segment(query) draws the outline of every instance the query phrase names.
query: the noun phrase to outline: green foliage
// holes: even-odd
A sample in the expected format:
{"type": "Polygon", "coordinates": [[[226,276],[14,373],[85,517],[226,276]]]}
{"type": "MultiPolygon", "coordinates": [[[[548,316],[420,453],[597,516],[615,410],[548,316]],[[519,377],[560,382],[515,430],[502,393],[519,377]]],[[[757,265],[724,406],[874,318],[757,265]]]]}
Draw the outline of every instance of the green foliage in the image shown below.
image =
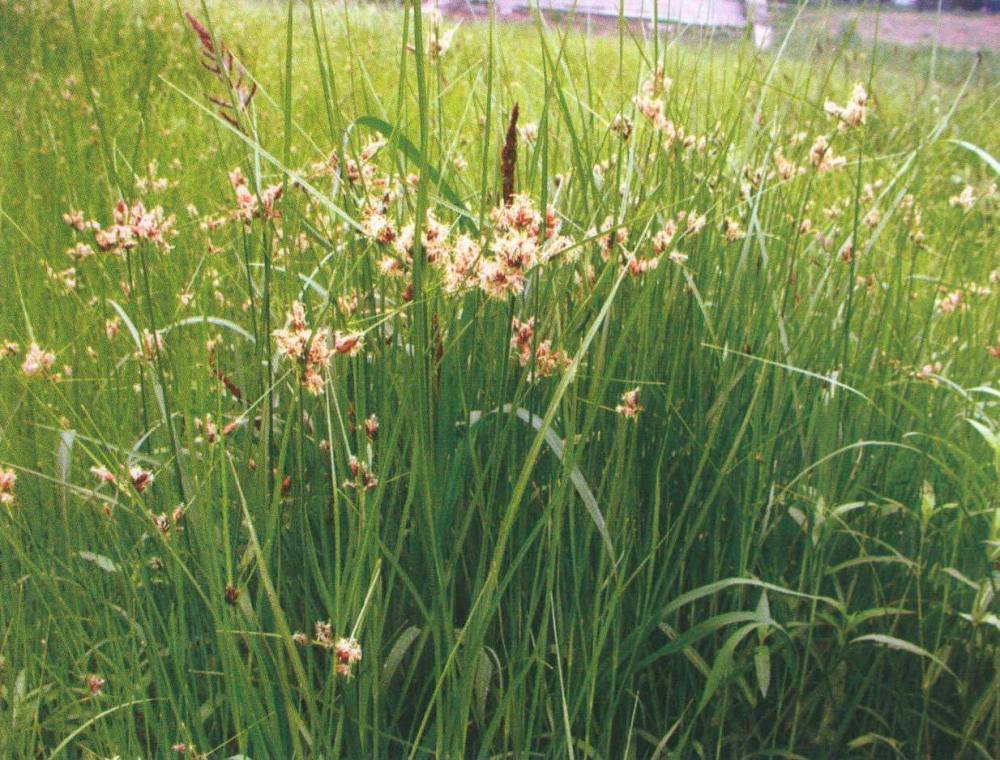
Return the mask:
{"type": "Polygon", "coordinates": [[[928,59],[834,45],[802,29],[764,54],[743,39],[715,40],[626,27],[589,35],[534,21],[500,26],[348,4],[41,2],[0,0],[0,497],[0,709],[0,757],[167,757],[177,743],[192,757],[287,757],[995,757],[1000,750],[998,575],[1000,556],[1000,202],[995,191],[999,89],[987,61],[928,59]],[[448,257],[465,233],[487,261],[500,238],[500,153],[513,104],[521,111],[515,186],[568,240],[498,299],[475,277],[449,287],[448,257]],[[177,215],[170,250],[148,238],[118,254],[99,249],[88,219],[108,230],[118,200],[177,215]],[[331,362],[281,355],[295,301],[309,329],[330,329],[331,362]],[[864,123],[841,129],[824,104],[847,102],[857,81],[869,93],[864,123]],[[373,214],[400,236],[413,223],[411,247],[371,239],[373,214]],[[661,98],[664,124],[651,123],[633,97],[661,98]],[[528,339],[511,330],[535,319],[528,339]],[[657,61],[673,86],[656,84],[657,61]],[[80,209],[80,230],[62,220],[80,209]],[[319,366],[319,387],[302,383],[319,366]]]}

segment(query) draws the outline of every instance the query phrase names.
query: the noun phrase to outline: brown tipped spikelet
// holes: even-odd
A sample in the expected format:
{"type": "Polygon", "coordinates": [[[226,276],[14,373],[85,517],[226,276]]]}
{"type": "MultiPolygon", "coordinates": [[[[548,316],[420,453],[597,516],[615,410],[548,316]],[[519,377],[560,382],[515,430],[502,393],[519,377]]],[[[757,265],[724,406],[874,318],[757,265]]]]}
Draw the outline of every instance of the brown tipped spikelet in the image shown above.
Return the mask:
{"type": "Polygon", "coordinates": [[[248,109],[257,89],[257,84],[232,52],[225,44],[220,42],[217,48],[209,31],[191,14],[186,12],[185,17],[198,38],[201,46],[203,59],[200,63],[224,85],[224,90],[232,95],[232,99],[222,99],[206,93],[206,98],[219,108],[217,113],[235,128],[245,133],[240,117],[248,109]]]}

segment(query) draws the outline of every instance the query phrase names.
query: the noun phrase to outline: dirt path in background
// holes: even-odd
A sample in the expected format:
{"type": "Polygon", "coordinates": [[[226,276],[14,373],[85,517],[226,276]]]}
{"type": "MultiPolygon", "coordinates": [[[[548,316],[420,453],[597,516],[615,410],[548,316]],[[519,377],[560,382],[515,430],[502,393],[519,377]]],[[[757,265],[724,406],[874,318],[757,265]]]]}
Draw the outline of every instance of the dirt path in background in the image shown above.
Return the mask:
{"type": "MultiPolygon", "coordinates": [[[[878,37],[887,42],[904,45],[932,45],[937,41],[941,46],[954,49],[975,50],[985,49],[1000,50],[1000,14],[971,13],[965,14],[953,13],[941,14],[909,12],[883,12],[878,25],[878,37]]],[[[867,39],[873,39],[876,31],[876,14],[861,14],[858,25],[858,32],[867,39]]]]}
{"type": "MultiPolygon", "coordinates": [[[[883,10],[879,18],[872,12],[859,12],[849,7],[833,7],[822,10],[804,12],[803,20],[812,25],[820,25],[837,34],[857,18],[857,33],[866,40],[874,40],[877,27],[881,42],[908,46],[930,46],[936,42],[943,47],[958,50],[987,50],[1000,51],[1000,14],[972,13],[941,13],[893,10],[883,10]]],[[[439,6],[446,15],[458,18],[486,20],[488,11],[485,4],[473,3],[468,0],[439,0],[439,6]]],[[[576,25],[590,28],[594,31],[616,30],[618,22],[613,18],[593,16],[589,20],[577,17],[576,25]]],[[[497,16],[500,21],[530,21],[533,15],[519,8],[510,14],[497,16]]],[[[776,6],[771,6],[781,15],[792,10],[789,6],[776,6]]],[[[643,21],[633,20],[628,23],[637,29],[643,26],[643,21]]],[[[605,0],[617,9],[619,0],[605,0]]],[[[734,34],[740,30],[727,30],[734,34]]],[[[593,6],[602,0],[589,3],[593,6]]]]}
{"type": "MultiPolygon", "coordinates": [[[[1000,14],[972,13],[941,13],[894,10],[883,10],[880,15],[873,12],[860,12],[849,7],[832,6],[821,10],[805,11],[801,20],[807,26],[825,28],[830,34],[840,34],[857,18],[857,34],[866,41],[874,40],[877,30],[879,40],[884,43],[907,46],[931,46],[936,43],[945,48],[970,51],[985,50],[1000,51],[1000,14]]],[[[782,18],[790,18],[794,13],[793,6],[784,5],[781,11],[782,18]]]]}

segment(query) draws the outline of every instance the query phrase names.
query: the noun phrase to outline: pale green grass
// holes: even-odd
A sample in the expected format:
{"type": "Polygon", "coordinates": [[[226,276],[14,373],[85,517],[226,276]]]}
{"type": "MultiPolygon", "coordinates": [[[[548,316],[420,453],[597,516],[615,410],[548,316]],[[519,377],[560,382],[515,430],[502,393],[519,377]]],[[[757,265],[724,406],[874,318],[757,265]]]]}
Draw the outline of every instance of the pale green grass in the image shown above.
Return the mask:
{"type": "Polygon", "coordinates": [[[617,32],[593,37],[535,24],[462,24],[444,57],[426,55],[440,29],[409,11],[320,4],[202,4],[0,2],[0,338],[20,343],[20,353],[0,359],[0,466],[17,472],[15,505],[0,508],[0,756],[167,757],[177,741],[213,757],[890,757],[995,757],[1000,750],[996,566],[1000,536],[1000,362],[987,351],[1000,340],[1000,203],[986,194],[1000,167],[999,94],[993,62],[967,57],[901,59],[792,30],[789,44],[763,56],[746,42],[617,32]],[[532,272],[524,295],[493,301],[474,288],[449,296],[419,249],[414,256],[412,300],[377,268],[384,251],[355,232],[366,195],[327,176],[302,189],[292,180],[334,150],[355,156],[382,119],[396,132],[375,160],[381,172],[425,177],[398,209],[400,224],[429,208],[449,226],[485,229],[500,192],[499,151],[514,102],[539,138],[520,143],[515,186],[542,207],[551,202],[581,257],[532,272]],[[179,233],[168,255],[144,244],[123,258],[103,253],[74,264],[64,251],[82,240],[60,217],[75,208],[107,225],[119,197],[176,213],[179,233]],[[304,394],[271,338],[295,298],[304,301],[311,325],[367,332],[362,355],[334,358],[323,395],[304,394]],[[634,279],[600,255],[591,230],[609,217],[627,233],[621,245],[650,257],[652,234],[680,210],[707,214],[706,227],[671,246],[688,257],[634,279]],[[240,135],[205,96],[231,97],[205,69],[185,9],[237,52],[260,86],[240,135]],[[235,207],[227,172],[239,165],[255,190],[282,180],[283,258],[271,222],[204,231],[198,220],[235,207]],[[659,59],[674,83],[665,100],[669,118],[706,142],[704,150],[666,151],[631,99],[659,59]],[[536,384],[509,353],[511,317],[531,318],[573,364],[536,384]],[[290,639],[328,619],[337,635],[356,635],[364,652],[351,680],[336,676],[331,653],[290,639]],[[840,133],[822,109],[827,98],[844,104],[857,80],[873,94],[866,126],[840,133]],[[156,479],[144,492],[98,484],[89,468],[104,465],[121,480],[128,464],[150,468],[156,479]],[[60,379],[25,377],[20,368],[31,342],[54,352],[60,379]],[[818,174],[806,156],[820,133],[848,160],[843,170],[818,174]],[[350,455],[371,462],[380,484],[366,493],[344,487],[350,455]],[[164,329],[165,350],[153,361],[136,358],[131,330],[164,329]],[[149,518],[185,506],[184,528],[163,539],[149,518]],[[623,392],[639,386],[643,410],[633,422],[614,412],[623,392]],[[774,175],[776,147],[806,171],[786,181],[774,175]],[[169,187],[143,191],[137,182],[154,159],[169,187]],[[46,272],[74,265],[78,285],[69,292],[46,272]],[[959,289],[968,307],[944,314],[935,301],[959,289]],[[980,198],[969,211],[948,202],[969,183],[980,198]],[[636,122],[628,142],[609,131],[619,112],[636,122]],[[214,444],[196,420],[236,426],[214,444]],[[726,243],[724,219],[737,219],[747,236],[726,243]],[[360,307],[348,318],[335,301],[355,291],[360,307]],[[374,413],[381,427],[371,443],[359,423],[374,413]],[[104,323],[118,316],[122,330],[109,342],[104,323]],[[88,692],[89,675],[105,679],[99,696],[88,692]],[[846,262],[837,253],[852,238],[856,255],[846,262]],[[831,244],[801,230],[806,218],[831,244]],[[223,337],[211,365],[206,341],[223,337]]]}

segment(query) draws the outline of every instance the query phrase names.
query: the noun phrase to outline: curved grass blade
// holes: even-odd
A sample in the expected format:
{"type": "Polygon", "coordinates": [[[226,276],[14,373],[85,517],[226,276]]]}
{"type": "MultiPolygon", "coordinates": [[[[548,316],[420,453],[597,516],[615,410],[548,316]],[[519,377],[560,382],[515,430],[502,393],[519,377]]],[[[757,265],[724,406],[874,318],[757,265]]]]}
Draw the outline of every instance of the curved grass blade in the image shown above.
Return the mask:
{"type": "Polygon", "coordinates": [[[896,637],[882,634],[867,634],[852,639],[850,643],[870,642],[913,654],[926,658],[957,679],[959,678],[952,669],[938,657],[920,646],[896,637]]]}
{"type": "MultiPolygon", "coordinates": [[[[509,414],[513,412],[516,417],[540,432],[544,430],[544,440],[555,455],[562,462],[564,458],[565,444],[550,427],[545,427],[543,419],[521,407],[514,408],[512,404],[505,405],[485,412],[478,410],[471,412],[469,418],[470,429],[487,414],[500,413],[509,414]]],[[[598,530],[614,562],[615,554],[608,528],[596,498],[578,466],[574,466],[570,473],[570,480],[598,530]]]]}
{"type": "Polygon", "coordinates": [[[239,335],[251,343],[255,342],[254,336],[234,322],[222,318],[205,315],[198,315],[182,319],[161,329],[161,334],[165,334],[173,329],[184,326],[196,324],[210,324],[227,329],[239,335]]]}
{"type": "Polygon", "coordinates": [[[689,603],[727,588],[738,586],[754,586],[781,594],[816,601],[821,601],[840,611],[844,611],[844,605],[840,602],[829,597],[804,593],[752,578],[733,577],[702,586],[679,596],[666,607],[661,614],[664,617],[689,603]]]}
{"type": "Polygon", "coordinates": [[[951,142],[973,153],[983,160],[993,171],[1000,175],[1000,161],[994,157],[984,149],[974,144],[962,140],[952,139],[951,142]]]}

